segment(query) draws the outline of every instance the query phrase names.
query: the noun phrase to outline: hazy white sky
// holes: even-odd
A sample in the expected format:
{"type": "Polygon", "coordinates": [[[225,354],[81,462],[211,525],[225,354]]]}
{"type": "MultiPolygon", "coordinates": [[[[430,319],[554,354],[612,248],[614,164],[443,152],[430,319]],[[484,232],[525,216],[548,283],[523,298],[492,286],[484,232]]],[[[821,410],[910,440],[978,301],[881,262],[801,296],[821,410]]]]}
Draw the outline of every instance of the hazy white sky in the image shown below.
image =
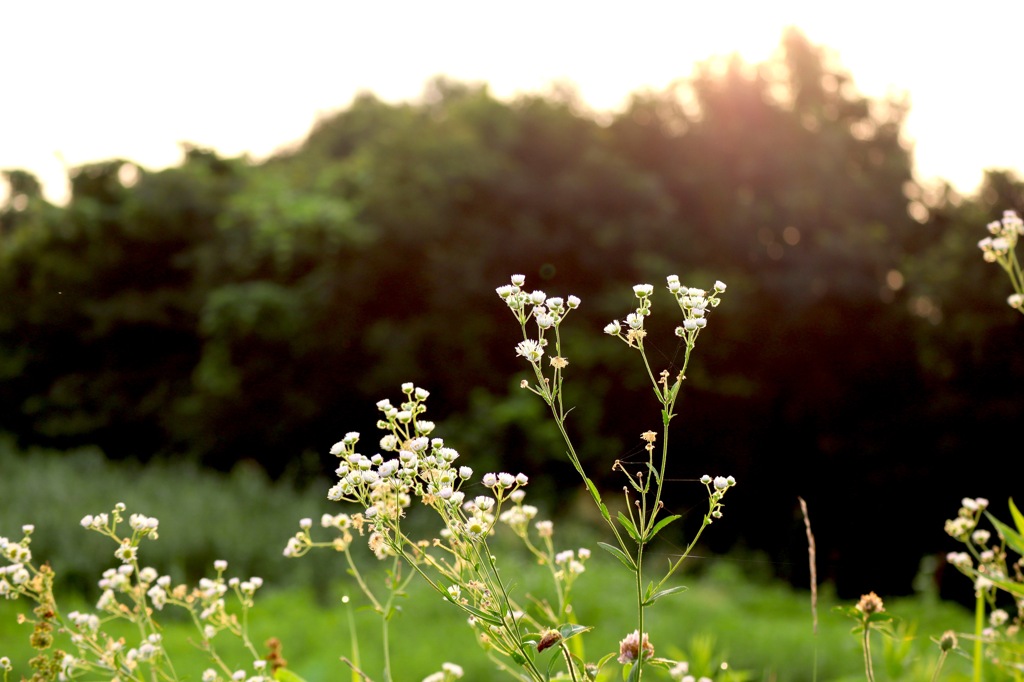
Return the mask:
{"type": "Polygon", "coordinates": [[[762,61],[776,49],[785,26],[798,25],[812,42],[830,47],[865,95],[909,92],[912,108],[905,133],[914,144],[919,179],[944,178],[965,192],[974,192],[985,168],[1024,168],[1024,3],[1020,0],[976,0],[972,2],[778,0],[774,2],[521,0],[515,3],[474,0],[243,2],[239,0],[88,0],[27,0],[0,4],[0,168],[26,168],[41,177],[51,200],[66,197],[66,167],[122,156],[153,170],[180,162],[180,142],[193,142],[232,156],[247,152],[257,159],[303,137],[318,115],[345,107],[357,92],[368,89],[387,101],[415,98],[432,75],[446,74],[460,80],[486,81],[497,96],[541,90],[555,80],[574,82],[589,105],[609,111],[620,107],[629,93],[647,87],[659,89],[690,73],[696,61],[736,51],[749,61],[762,61]]]}

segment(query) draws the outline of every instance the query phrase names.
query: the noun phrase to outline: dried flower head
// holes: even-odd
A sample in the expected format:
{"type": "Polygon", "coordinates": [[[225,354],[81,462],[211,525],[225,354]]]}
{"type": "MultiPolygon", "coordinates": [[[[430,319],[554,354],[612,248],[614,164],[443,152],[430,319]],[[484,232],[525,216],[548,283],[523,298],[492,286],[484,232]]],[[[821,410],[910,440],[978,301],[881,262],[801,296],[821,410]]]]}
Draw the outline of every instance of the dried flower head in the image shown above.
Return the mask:
{"type": "Polygon", "coordinates": [[[559,641],[561,640],[561,635],[558,631],[548,629],[543,635],[537,646],[537,651],[541,652],[548,648],[555,645],[559,641]]]}
{"type": "Polygon", "coordinates": [[[866,615],[885,611],[882,599],[873,591],[863,596],[855,607],[860,611],[866,615]]]}
{"type": "Polygon", "coordinates": [[[624,664],[632,663],[638,659],[642,650],[645,661],[654,655],[654,647],[649,641],[647,633],[643,633],[642,639],[637,629],[620,641],[620,654],[617,661],[624,664]]]}

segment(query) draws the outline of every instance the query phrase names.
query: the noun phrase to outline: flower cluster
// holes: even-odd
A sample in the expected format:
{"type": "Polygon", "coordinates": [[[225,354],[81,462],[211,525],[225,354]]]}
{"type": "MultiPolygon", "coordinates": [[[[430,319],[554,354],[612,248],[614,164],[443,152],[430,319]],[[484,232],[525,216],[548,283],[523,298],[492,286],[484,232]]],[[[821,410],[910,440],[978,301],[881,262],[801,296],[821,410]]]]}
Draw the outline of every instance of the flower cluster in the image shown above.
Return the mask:
{"type": "Polygon", "coordinates": [[[722,509],[723,505],[722,500],[728,489],[736,485],[736,481],[734,477],[730,476],[726,477],[720,476],[712,477],[708,475],[704,475],[700,478],[700,482],[705,485],[708,491],[711,509],[709,513],[710,518],[715,519],[719,519],[723,516],[722,509]]]}
{"type": "MultiPolygon", "coordinates": [[[[707,325],[707,314],[710,308],[718,307],[720,300],[720,296],[726,289],[726,284],[716,281],[711,292],[698,288],[681,285],[678,275],[671,275],[666,278],[668,291],[673,294],[684,315],[683,324],[675,329],[675,333],[678,337],[686,339],[690,347],[694,343],[697,333],[707,325]]],[[[651,297],[654,287],[649,284],[638,284],[633,287],[634,294],[638,300],[637,308],[626,316],[623,323],[618,320],[614,320],[603,328],[605,333],[620,338],[629,346],[639,348],[646,333],[644,328],[645,320],[651,313],[651,297]]]]}
{"type": "MultiPolygon", "coordinates": [[[[1006,535],[1015,533],[990,516],[989,520],[996,526],[996,534],[980,526],[983,516],[987,516],[988,500],[984,498],[963,498],[956,518],[945,522],[945,532],[963,544],[966,551],[953,551],[946,555],[946,562],[973,580],[978,602],[986,602],[989,608],[988,625],[980,633],[987,642],[1003,641],[1016,637],[1024,620],[1024,602],[1018,595],[1020,583],[1024,583],[1024,557],[1018,557],[1014,562],[1009,559],[1006,544],[1006,535]],[[1005,590],[1015,595],[1016,613],[1012,615],[997,603],[996,597],[999,590],[1005,590]]],[[[1016,510],[1011,500],[1011,510],[1016,510]]]]}
{"type": "Polygon", "coordinates": [[[698,678],[693,675],[689,674],[689,665],[686,661],[678,663],[669,669],[669,674],[672,679],[681,682],[712,682],[711,678],[704,676],[698,678]]]}
{"type": "Polygon", "coordinates": [[[981,515],[989,505],[987,498],[963,498],[957,517],[945,522],[944,530],[948,535],[961,542],[967,542],[979,523],[981,515]]]}
{"type": "MultiPolygon", "coordinates": [[[[384,432],[378,441],[379,451],[371,457],[360,453],[361,434],[350,431],[330,449],[340,461],[336,470],[338,481],[327,491],[329,500],[355,503],[361,507],[357,514],[323,514],[319,525],[339,533],[333,542],[319,542],[312,537],[313,519],[300,519],[299,530],[286,544],[284,555],[297,558],[315,547],[331,547],[343,553],[353,576],[375,611],[386,619],[394,607],[388,606],[408,578],[385,583],[392,596],[382,598],[363,577],[349,550],[354,533],[369,533],[368,546],[381,559],[388,558],[395,563],[391,573],[397,576],[402,562],[414,569],[405,576],[422,576],[447,601],[463,610],[489,656],[518,661],[533,643],[525,638],[528,630],[540,631],[564,624],[569,618],[568,596],[574,580],[584,572],[590,549],[555,551],[552,540],[554,526],[550,520],[537,520],[538,509],[524,502],[529,478],[525,473],[487,472],[474,483],[473,496],[465,488],[475,475],[472,468],[462,464],[459,453],[433,434],[435,424],[424,419],[429,392],[410,383],[402,384],[403,400],[396,406],[386,399],[376,403],[382,415],[376,425],[384,432]],[[488,542],[499,523],[513,532],[542,565],[548,566],[555,589],[556,600],[530,598],[534,609],[526,609],[517,604],[501,577],[488,542]],[[402,525],[416,499],[439,515],[444,525],[439,535],[429,540],[413,540],[402,525]]],[[[562,316],[568,308],[563,302],[535,292],[516,309],[545,304],[546,315],[562,316]]],[[[461,667],[447,663],[427,680],[454,680],[461,676],[461,667]]],[[[512,285],[506,295],[510,298],[526,300],[512,285]]],[[[566,635],[571,636],[589,628],[576,628],[566,635]]],[[[569,307],[578,307],[578,300],[571,297],[569,307]]],[[[542,675],[538,670],[531,670],[536,680],[542,675]]],[[[540,330],[548,328],[542,317],[540,330]]]]}
{"type": "Polygon", "coordinates": [[[987,229],[991,236],[986,237],[979,241],[978,245],[986,262],[999,264],[1009,275],[1014,291],[1006,300],[1011,307],[1024,313],[1024,274],[1016,257],[1015,248],[1020,236],[1024,234],[1024,222],[1014,210],[1005,210],[1001,221],[988,222],[987,229]]]}
{"type": "Polygon", "coordinates": [[[559,326],[569,311],[578,308],[581,302],[578,297],[571,295],[564,299],[560,297],[548,297],[545,292],[538,290],[527,292],[521,288],[525,285],[525,276],[517,274],[511,276],[511,283],[496,288],[496,293],[503,299],[523,326],[532,318],[538,327],[538,345],[542,346],[546,345],[543,339],[545,331],[559,326]]]}
{"type": "MultiPolygon", "coordinates": [[[[461,488],[475,473],[470,467],[456,465],[460,454],[439,438],[428,438],[435,427],[434,423],[421,418],[429,392],[406,382],[401,388],[407,399],[396,408],[387,398],[378,402],[377,407],[384,415],[376,425],[386,433],[379,441],[381,452],[368,457],[356,451],[361,435],[352,431],[330,449],[341,461],[335,472],[340,479],[328,492],[328,500],[353,502],[362,505],[361,520],[370,524],[375,533],[370,536],[371,546],[380,559],[401,549],[395,545],[395,528],[414,498],[418,498],[438,512],[450,530],[463,537],[478,539],[492,532],[498,507],[508,498],[518,502],[512,513],[523,513],[521,487],[529,483],[526,474],[486,473],[480,482],[491,494],[468,498],[461,488]]],[[[286,546],[285,555],[299,556],[312,546],[307,525],[286,546]]],[[[324,527],[335,526],[343,531],[343,541],[335,545],[337,549],[344,550],[352,536],[344,534],[352,519],[346,515],[321,519],[324,527]]]]}
{"type": "Polygon", "coordinates": [[[1024,221],[1012,210],[1005,210],[1001,221],[993,221],[987,224],[987,230],[992,236],[980,240],[978,244],[983,253],[983,257],[986,262],[997,262],[1008,254],[1015,246],[1019,237],[1024,234],[1024,221]]]}
{"type": "MultiPolygon", "coordinates": [[[[496,288],[496,292],[514,314],[521,327],[523,338],[515,347],[516,355],[524,358],[532,365],[537,376],[538,386],[533,390],[550,401],[558,391],[559,372],[569,364],[567,359],[561,354],[559,328],[569,312],[579,307],[581,300],[572,294],[567,297],[549,297],[541,289],[528,292],[522,288],[525,283],[525,277],[519,273],[511,276],[511,283],[496,288]],[[541,362],[550,343],[549,333],[555,336],[555,354],[549,358],[549,364],[555,372],[555,387],[551,386],[549,380],[544,378],[541,362]],[[535,332],[527,326],[532,318],[536,327],[535,332]]],[[[524,380],[523,387],[527,387],[529,383],[524,380]]]]}
{"type": "Polygon", "coordinates": [[[450,662],[446,662],[442,664],[441,670],[430,675],[424,678],[422,682],[452,682],[463,677],[464,672],[461,666],[450,662]]]}
{"type": "Polygon", "coordinates": [[[7,599],[16,599],[19,595],[23,586],[29,582],[31,575],[27,567],[32,560],[32,553],[30,548],[31,536],[34,529],[33,525],[27,524],[22,527],[23,537],[19,542],[14,542],[5,537],[0,537],[0,555],[9,562],[6,566],[0,565],[0,597],[7,599]]]}
{"type": "Polygon", "coordinates": [[[170,604],[189,611],[200,632],[200,640],[215,665],[203,674],[202,680],[220,681],[271,682],[266,663],[248,641],[244,620],[230,611],[225,600],[226,594],[233,590],[244,612],[253,605],[253,597],[263,580],[256,576],[245,580],[224,577],[227,561],[215,561],[215,578],[202,578],[194,589],[183,584],[173,585],[170,575],[161,575],[156,568],[139,564],[139,548],[141,539],[157,539],[159,520],[136,512],[127,517],[129,532],[122,536],[120,526],[125,520],[126,505],[118,503],[111,512],[84,516],[80,522],[81,527],[107,537],[117,545],[113,555],[121,563],[104,571],[98,583],[101,593],[93,612],[74,610],[63,617],[55,606],[52,571],[48,566],[34,567],[30,547],[32,525],[23,526],[24,539],[17,543],[0,537],[0,553],[10,563],[0,569],[0,592],[7,598],[26,597],[45,607],[38,609],[33,643],[40,651],[52,645],[52,631],[65,632],[76,651],[60,654],[58,679],[87,676],[99,679],[175,679],[172,666],[165,651],[156,615],[170,604]],[[254,673],[230,670],[212,648],[211,639],[224,630],[242,639],[254,661],[254,673]],[[115,636],[105,630],[106,623],[118,620],[134,622],[137,640],[133,643],[122,636],[115,636]]]}

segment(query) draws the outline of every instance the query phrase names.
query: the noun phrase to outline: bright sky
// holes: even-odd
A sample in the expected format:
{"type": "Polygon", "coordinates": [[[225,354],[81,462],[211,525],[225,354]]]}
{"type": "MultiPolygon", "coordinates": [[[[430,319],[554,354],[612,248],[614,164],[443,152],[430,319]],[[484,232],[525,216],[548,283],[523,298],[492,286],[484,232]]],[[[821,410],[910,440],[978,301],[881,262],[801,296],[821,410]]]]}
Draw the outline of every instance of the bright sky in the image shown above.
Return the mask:
{"type": "Polygon", "coordinates": [[[417,98],[430,76],[445,74],[462,81],[486,81],[497,96],[540,91],[554,81],[571,81],[592,108],[615,111],[631,92],[644,88],[662,89],[675,79],[689,75],[695,62],[735,51],[752,63],[765,59],[777,48],[785,25],[798,25],[813,43],[832,48],[860,91],[871,96],[907,91],[912,105],[905,135],[913,142],[919,180],[944,178],[966,194],[975,191],[986,168],[1012,168],[1024,176],[1024,3],[1019,0],[976,0],[971,3],[863,0],[843,4],[819,0],[677,1],[523,0],[514,3],[479,0],[356,0],[270,2],[231,0],[24,0],[0,6],[0,168],[26,168],[41,177],[50,200],[63,201],[67,192],[65,167],[122,156],[154,170],[181,162],[180,142],[193,142],[231,156],[247,153],[258,159],[304,136],[319,115],[344,108],[358,91],[369,90],[390,101],[417,98]]]}

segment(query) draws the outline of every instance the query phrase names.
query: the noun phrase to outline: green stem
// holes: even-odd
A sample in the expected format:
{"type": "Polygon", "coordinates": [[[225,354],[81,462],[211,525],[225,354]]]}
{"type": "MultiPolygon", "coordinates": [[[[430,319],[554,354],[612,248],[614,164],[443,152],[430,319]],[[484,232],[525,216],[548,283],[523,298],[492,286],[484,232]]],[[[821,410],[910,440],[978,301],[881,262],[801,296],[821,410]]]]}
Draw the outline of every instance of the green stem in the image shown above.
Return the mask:
{"type": "MultiPolygon", "coordinates": [[[[396,581],[390,587],[387,600],[381,613],[382,631],[382,644],[384,663],[384,671],[383,673],[385,682],[393,682],[390,653],[390,640],[389,636],[390,632],[389,623],[393,606],[393,602],[399,589],[396,581]]],[[[397,555],[392,566],[392,580],[398,581],[398,569],[402,559],[401,555],[397,555]]]]}
{"type": "Polygon", "coordinates": [[[377,612],[383,612],[383,607],[365,582],[361,574],[353,560],[350,552],[344,551],[345,558],[350,570],[350,574],[355,578],[361,590],[370,601],[377,612]]]}
{"type": "Polygon", "coordinates": [[[680,567],[697,543],[704,530],[710,523],[710,516],[705,516],[704,521],[699,529],[680,557],[672,564],[666,573],[655,587],[655,591],[659,590],[680,567]]]}
{"type": "Polygon", "coordinates": [[[360,682],[360,676],[359,669],[361,666],[358,633],[356,626],[353,609],[350,601],[346,595],[344,602],[346,607],[348,624],[350,633],[350,649],[352,657],[352,673],[351,682],[360,682]]]}
{"type": "Polygon", "coordinates": [[[641,537],[646,537],[647,533],[654,525],[660,506],[667,461],[668,448],[669,424],[673,416],[671,411],[673,406],[674,400],[670,400],[664,407],[663,416],[663,443],[655,499],[652,513],[649,522],[646,527],[641,529],[641,537]]]}
{"type": "Polygon", "coordinates": [[[940,655],[937,662],[935,670],[931,679],[931,682],[938,682],[940,673],[944,664],[946,658],[948,654],[948,651],[941,651],[940,655]]]}
{"type": "Polygon", "coordinates": [[[644,351],[642,339],[638,342],[637,347],[641,355],[645,368],[652,383],[655,389],[656,394],[660,402],[665,403],[666,398],[661,389],[657,380],[654,375],[644,351]]]}
{"type": "Polygon", "coordinates": [[[486,563],[488,570],[488,576],[493,580],[492,593],[495,587],[500,594],[503,613],[501,614],[502,626],[511,637],[524,660],[523,664],[531,675],[539,682],[543,682],[544,676],[535,666],[522,640],[514,615],[507,616],[512,620],[511,628],[507,622],[505,614],[513,614],[515,610],[504,585],[501,580],[492,555],[486,542],[481,542],[480,547],[475,548],[479,558],[486,563]]]}
{"type": "Polygon", "coordinates": [[[984,590],[977,589],[976,605],[975,612],[975,629],[973,673],[973,682],[982,682],[983,678],[983,672],[982,668],[983,658],[983,649],[982,632],[984,628],[985,600],[984,590]]]}
{"type": "Polygon", "coordinates": [[[571,654],[564,641],[560,641],[559,646],[561,650],[571,677],[572,682],[577,682],[577,678],[571,655],[571,654]]]}
{"type": "Polygon", "coordinates": [[[863,633],[863,648],[865,669],[868,682],[874,682],[874,677],[872,660],[870,650],[870,626],[865,622],[863,633]]]}
{"type": "Polygon", "coordinates": [[[600,499],[584,471],[573,446],[570,438],[564,426],[564,418],[560,418],[554,406],[550,406],[560,433],[568,449],[567,453],[572,464],[583,480],[587,489],[605,521],[612,531],[621,549],[625,551],[629,548],[609,515],[605,506],[600,499]]]}
{"type": "Polygon", "coordinates": [[[636,561],[636,582],[638,613],[638,653],[636,661],[636,681],[642,679],[644,655],[643,643],[644,623],[644,605],[642,572],[643,564],[643,551],[644,545],[638,542],[636,561]]]}

